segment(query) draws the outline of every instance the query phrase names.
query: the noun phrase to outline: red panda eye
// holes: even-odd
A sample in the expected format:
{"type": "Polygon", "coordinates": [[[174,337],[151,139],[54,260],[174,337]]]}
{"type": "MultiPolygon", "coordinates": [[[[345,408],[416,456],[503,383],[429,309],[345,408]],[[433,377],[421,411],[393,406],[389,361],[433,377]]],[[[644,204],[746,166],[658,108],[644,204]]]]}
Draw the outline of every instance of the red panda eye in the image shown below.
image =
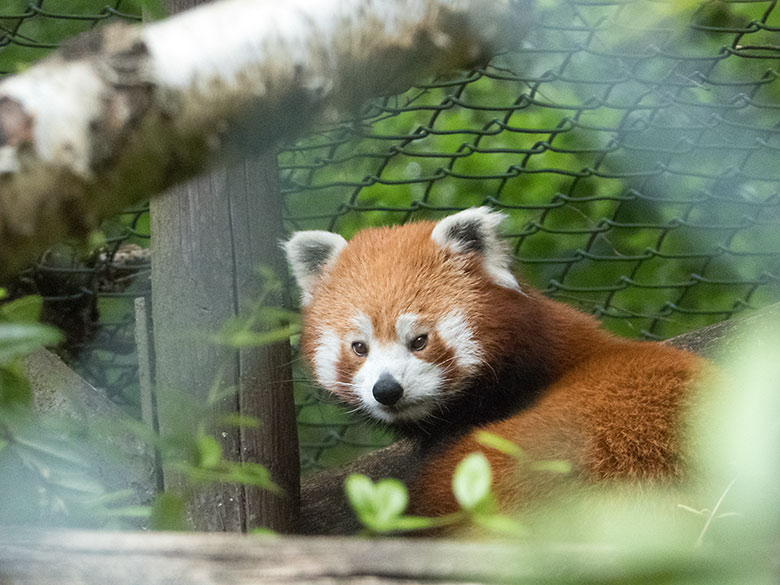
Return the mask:
{"type": "Polygon", "coordinates": [[[357,341],[359,342],[353,342],[351,347],[356,355],[363,357],[367,355],[368,349],[367,345],[363,342],[357,341]]]}
{"type": "Polygon", "coordinates": [[[413,339],[410,343],[410,349],[413,351],[420,351],[426,347],[428,338],[427,334],[422,334],[413,339]]]}

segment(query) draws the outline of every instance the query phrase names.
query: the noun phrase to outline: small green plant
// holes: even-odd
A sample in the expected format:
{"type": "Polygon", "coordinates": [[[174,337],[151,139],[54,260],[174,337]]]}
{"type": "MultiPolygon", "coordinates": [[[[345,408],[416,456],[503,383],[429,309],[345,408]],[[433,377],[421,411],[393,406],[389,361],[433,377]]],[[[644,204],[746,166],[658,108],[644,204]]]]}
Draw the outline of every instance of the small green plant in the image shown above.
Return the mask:
{"type": "MultiPolygon", "coordinates": [[[[239,350],[251,347],[258,347],[272,343],[286,340],[300,332],[300,314],[278,306],[273,306],[273,299],[282,296],[282,283],[272,269],[261,265],[257,270],[258,275],[262,283],[262,292],[249,309],[246,316],[230,318],[217,333],[208,336],[211,341],[216,344],[239,350]]],[[[225,373],[221,373],[214,382],[220,384],[225,373]]]]}
{"type": "Polygon", "coordinates": [[[481,453],[471,453],[456,466],[452,481],[453,494],[460,507],[459,511],[442,517],[434,518],[408,515],[404,514],[409,502],[408,490],[403,483],[395,479],[385,479],[375,482],[362,474],[352,474],[346,479],[345,488],[350,503],[364,527],[372,534],[380,534],[438,529],[458,525],[474,525],[492,532],[517,536],[525,535],[526,531],[522,525],[511,517],[497,513],[492,489],[492,472],[487,458],[481,453]]]}

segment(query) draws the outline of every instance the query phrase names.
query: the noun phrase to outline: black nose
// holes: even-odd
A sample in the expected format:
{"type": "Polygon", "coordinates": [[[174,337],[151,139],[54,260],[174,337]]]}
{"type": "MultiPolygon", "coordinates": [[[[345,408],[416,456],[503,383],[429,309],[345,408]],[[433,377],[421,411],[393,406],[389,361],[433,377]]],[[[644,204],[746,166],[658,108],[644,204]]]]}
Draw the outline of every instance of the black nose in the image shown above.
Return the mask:
{"type": "Polygon", "coordinates": [[[382,374],[373,387],[373,397],[380,403],[387,406],[391,406],[397,402],[401,397],[403,393],[403,388],[390,374],[382,374]]]}

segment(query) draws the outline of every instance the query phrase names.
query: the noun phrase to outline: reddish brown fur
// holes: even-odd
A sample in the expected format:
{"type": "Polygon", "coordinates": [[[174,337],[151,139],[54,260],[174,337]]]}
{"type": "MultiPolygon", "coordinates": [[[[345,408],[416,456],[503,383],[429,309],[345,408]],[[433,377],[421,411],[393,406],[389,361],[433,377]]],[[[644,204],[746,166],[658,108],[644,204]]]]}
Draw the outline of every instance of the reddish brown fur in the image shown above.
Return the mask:
{"type": "MultiPolygon", "coordinates": [[[[311,304],[305,309],[306,331],[301,347],[311,361],[317,336],[310,333],[324,327],[342,331],[345,322],[358,310],[366,312],[374,323],[377,336],[388,339],[395,335],[393,328],[398,313],[412,312],[436,319],[456,305],[463,308],[491,367],[517,361],[546,380],[537,401],[509,418],[487,424],[483,429],[515,441],[533,460],[564,459],[572,463],[577,481],[586,483],[610,481],[669,480],[680,478],[686,468],[679,421],[687,403],[691,382],[702,366],[698,357],[660,344],[623,340],[599,329],[595,319],[523,287],[525,294],[496,285],[485,272],[477,253],[456,255],[435,245],[430,239],[434,223],[424,222],[397,227],[366,230],[356,235],[327,275],[314,289],[311,304]]],[[[413,513],[428,515],[442,515],[457,509],[451,490],[451,475],[456,464],[471,451],[483,451],[493,466],[497,493],[503,508],[512,508],[548,490],[555,477],[548,474],[520,474],[514,461],[496,451],[479,447],[473,430],[434,445],[420,474],[410,487],[413,513]]],[[[358,366],[357,357],[343,350],[338,372],[343,381],[349,380],[358,366]]],[[[345,388],[342,398],[351,398],[345,388]]],[[[496,388],[504,381],[495,379],[496,388]]]]}
{"type": "MultiPolygon", "coordinates": [[[[544,394],[536,404],[508,419],[487,425],[481,429],[507,438],[519,445],[532,461],[565,460],[573,465],[573,479],[578,483],[650,481],[654,483],[680,480],[685,474],[686,466],[682,419],[689,405],[691,382],[701,368],[701,360],[695,356],[669,347],[647,342],[621,342],[603,334],[591,356],[571,366],[544,394]]],[[[478,444],[474,431],[426,459],[420,474],[410,487],[413,513],[438,516],[457,511],[457,504],[452,493],[451,479],[454,468],[469,453],[482,451],[491,463],[496,493],[502,509],[515,510],[541,496],[549,495],[562,481],[554,474],[523,470],[513,458],[478,444]]]]}

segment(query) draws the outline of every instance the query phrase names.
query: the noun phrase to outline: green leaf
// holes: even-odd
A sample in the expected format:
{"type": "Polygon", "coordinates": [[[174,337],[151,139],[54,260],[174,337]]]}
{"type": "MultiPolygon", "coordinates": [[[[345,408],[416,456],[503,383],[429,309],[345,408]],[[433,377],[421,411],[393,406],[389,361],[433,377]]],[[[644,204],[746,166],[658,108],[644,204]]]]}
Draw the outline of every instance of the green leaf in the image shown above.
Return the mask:
{"type": "Polygon", "coordinates": [[[83,247],[85,255],[96,251],[107,246],[106,234],[100,229],[90,231],[83,247]]]}
{"type": "Polygon", "coordinates": [[[242,463],[228,462],[228,473],[224,481],[261,487],[276,494],[283,494],[283,490],[276,484],[272,481],[270,471],[265,467],[256,463],[242,463]]]}
{"type": "Polygon", "coordinates": [[[487,500],[490,495],[490,489],[492,481],[492,472],[487,458],[481,453],[472,453],[463,459],[456,467],[453,477],[453,492],[461,508],[467,511],[474,511],[482,502],[487,500]]]}
{"type": "Polygon", "coordinates": [[[16,357],[28,354],[39,347],[45,345],[53,345],[59,343],[63,338],[62,334],[55,328],[50,326],[39,324],[0,323],[0,363],[6,363],[16,357]]]}
{"type": "Polygon", "coordinates": [[[405,510],[409,502],[408,492],[404,484],[400,481],[396,479],[383,479],[375,484],[374,497],[375,518],[377,527],[383,530],[390,530],[397,529],[396,525],[398,518],[405,510]]]}
{"type": "Polygon", "coordinates": [[[25,406],[30,405],[32,398],[31,388],[27,379],[19,374],[12,368],[4,367],[0,367],[0,406],[20,405],[25,406]]]}
{"type": "Polygon", "coordinates": [[[479,514],[472,516],[472,521],[479,526],[490,531],[501,535],[519,537],[525,537],[529,535],[529,531],[524,525],[513,518],[508,516],[497,514],[489,514],[485,515],[479,514]]]}
{"type": "Polygon", "coordinates": [[[124,507],[110,508],[103,510],[103,515],[115,518],[150,518],[153,510],[147,506],[122,506],[124,507]]]}
{"type": "Polygon", "coordinates": [[[150,527],[155,530],[176,531],[183,531],[188,529],[185,516],[185,501],[179,496],[166,492],[157,495],[153,504],[150,519],[150,527]]]}
{"type": "Polygon", "coordinates": [[[372,512],[372,507],[374,487],[373,482],[367,476],[360,474],[350,474],[345,481],[345,490],[349,501],[353,509],[359,516],[372,512]]]}
{"type": "Polygon", "coordinates": [[[475,434],[475,438],[481,445],[492,448],[517,459],[524,460],[526,456],[522,449],[518,445],[507,439],[498,435],[485,431],[479,431],[475,434]]]}
{"type": "Polygon", "coordinates": [[[213,469],[219,466],[222,460],[222,451],[221,446],[215,438],[209,435],[202,435],[197,438],[198,454],[198,465],[206,469],[213,469]]]}
{"type": "Polygon", "coordinates": [[[77,473],[62,474],[60,470],[54,469],[52,476],[49,480],[49,483],[71,491],[98,496],[104,495],[105,491],[104,486],[97,480],[85,474],[77,473]]]}
{"type": "Polygon", "coordinates": [[[219,417],[219,421],[224,424],[230,425],[243,428],[258,428],[262,425],[258,418],[234,413],[226,414],[219,417]]]}
{"type": "Polygon", "coordinates": [[[222,332],[211,337],[213,342],[220,345],[224,345],[236,348],[253,347],[261,346],[288,339],[295,330],[290,327],[284,327],[265,332],[259,332],[243,330],[222,332]]]}
{"type": "Polygon", "coordinates": [[[42,296],[36,295],[30,295],[15,300],[0,306],[0,320],[18,323],[38,323],[43,304],[42,296]]]}
{"type": "Polygon", "coordinates": [[[33,465],[48,466],[48,462],[44,462],[41,457],[52,458],[56,461],[63,461],[76,466],[86,469],[91,468],[88,459],[77,453],[63,440],[58,440],[53,437],[42,436],[40,435],[33,437],[29,434],[23,436],[17,435],[14,438],[16,450],[21,458],[27,458],[33,465]]]}
{"type": "Polygon", "coordinates": [[[166,468],[186,475],[189,481],[211,483],[209,482],[233,483],[256,486],[281,495],[284,491],[271,480],[270,473],[266,468],[258,464],[250,463],[238,463],[222,460],[219,466],[212,468],[206,468],[179,462],[171,462],[166,468]]]}
{"type": "Polygon", "coordinates": [[[348,499],[363,525],[376,532],[384,532],[405,529],[399,526],[399,521],[408,504],[408,493],[404,484],[396,479],[384,479],[375,483],[369,478],[363,475],[351,474],[345,481],[345,487],[348,499]]]}
{"type": "Polygon", "coordinates": [[[94,505],[104,506],[115,503],[128,501],[134,497],[135,491],[131,489],[125,489],[105,493],[93,500],[94,505]]]}
{"type": "Polygon", "coordinates": [[[234,384],[230,385],[221,386],[219,381],[217,380],[215,384],[209,389],[209,393],[207,399],[207,404],[212,405],[223,399],[234,395],[238,393],[238,386],[234,384]]]}

